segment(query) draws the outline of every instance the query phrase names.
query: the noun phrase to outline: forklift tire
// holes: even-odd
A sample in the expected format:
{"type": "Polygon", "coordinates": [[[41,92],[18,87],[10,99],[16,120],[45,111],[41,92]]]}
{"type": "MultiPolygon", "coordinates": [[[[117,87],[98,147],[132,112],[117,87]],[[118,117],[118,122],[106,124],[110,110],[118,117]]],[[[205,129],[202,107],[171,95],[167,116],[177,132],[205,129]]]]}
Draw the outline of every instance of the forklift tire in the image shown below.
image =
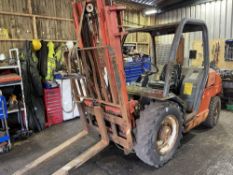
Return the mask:
{"type": "Polygon", "coordinates": [[[218,123],[221,109],[221,100],[219,96],[216,96],[212,98],[209,106],[209,113],[207,118],[206,121],[203,122],[203,126],[210,128],[214,128],[217,124],[218,123]]]}
{"type": "Polygon", "coordinates": [[[183,118],[182,113],[179,107],[176,103],[170,102],[158,102],[152,103],[151,101],[150,105],[146,106],[144,110],[140,112],[140,118],[136,122],[137,127],[135,132],[136,140],[134,147],[136,154],[142,161],[151,166],[158,168],[162,166],[172,158],[176,152],[180,144],[180,141],[182,137],[183,127],[183,118]]]}

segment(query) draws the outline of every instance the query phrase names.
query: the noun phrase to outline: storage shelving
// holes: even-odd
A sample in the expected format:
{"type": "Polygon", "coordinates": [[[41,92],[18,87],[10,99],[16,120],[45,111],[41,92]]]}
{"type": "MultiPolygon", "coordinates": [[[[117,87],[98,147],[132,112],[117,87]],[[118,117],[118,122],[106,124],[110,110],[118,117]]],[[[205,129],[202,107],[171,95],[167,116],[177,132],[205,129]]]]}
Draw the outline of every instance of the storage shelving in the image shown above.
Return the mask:
{"type": "Polygon", "coordinates": [[[23,82],[22,77],[21,66],[19,58],[19,50],[16,48],[12,48],[14,49],[9,49],[10,60],[11,59],[16,59],[16,64],[14,65],[8,65],[0,66],[0,70],[15,69],[18,74],[21,78],[21,80],[20,81],[12,82],[1,84],[0,83],[0,88],[2,87],[19,86],[20,86],[21,90],[22,97],[22,101],[20,105],[20,109],[16,108],[14,108],[8,109],[8,114],[18,113],[23,111],[24,113],[24,121],[25,127],[24,129],[28,130],[28,123],[26,107],[25,103],[24,90],[23,82]]]}

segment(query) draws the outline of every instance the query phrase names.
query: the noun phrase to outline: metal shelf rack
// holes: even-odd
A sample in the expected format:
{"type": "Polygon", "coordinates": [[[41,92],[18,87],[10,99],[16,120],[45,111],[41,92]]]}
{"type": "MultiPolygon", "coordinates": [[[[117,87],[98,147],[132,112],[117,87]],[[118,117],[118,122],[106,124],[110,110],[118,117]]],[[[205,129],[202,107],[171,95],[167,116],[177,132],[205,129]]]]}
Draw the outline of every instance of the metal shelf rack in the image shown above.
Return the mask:
{"type": "Polygon", "coordinates": [[[15,69],[17,73],[18,73],[21,78],[21,80],[20,81],[1,84],[0,83],[0,88],[3,87],[15,86],[19,86],[21,87],[22,99],[22,105],[19,111],[18,107],[17,109],[8,109],[8,111],[7,113],[9,114],[22,112],[23,110],[24,114],[24,121],[25,127],[24,129],[28,130],[28,121],[26,108],[25,101],[24,88],[23,84],[22,75],[21,66],[19,58],[19,52],[18,48],[12,48],[14,49],[9,49],[10,60],[11,59],[16,59],[16,64],[14,65],[0,66],[0,70],[9,69],[15,69]]]}

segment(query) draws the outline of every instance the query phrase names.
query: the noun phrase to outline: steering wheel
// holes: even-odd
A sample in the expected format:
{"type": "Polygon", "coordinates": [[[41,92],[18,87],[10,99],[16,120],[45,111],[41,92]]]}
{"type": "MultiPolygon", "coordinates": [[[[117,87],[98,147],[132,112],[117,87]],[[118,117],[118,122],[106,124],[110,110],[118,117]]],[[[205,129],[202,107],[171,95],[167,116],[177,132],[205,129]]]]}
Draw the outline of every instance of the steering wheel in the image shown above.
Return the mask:
{"type": "Polygon", "coordinates": [[[152,64],[151,65],[155,67],[156,71],[151,71],[145,70],[145,72],[140,76],[136,82],[139,83],[141,87],[145,87],[147,84],[149,80],[149,76],[150,76],[159,72],[159,70],[156,65],[152,64]]]}
{"type": "Polygon", "coordinates": [[[145,69],[144,68],[144,72],[145,76],[150,76],[159,72],[159,71],[158,67],[154,64],[151,63],[151,64],[155,69],[155,71],[149,71],[145,69]]]}

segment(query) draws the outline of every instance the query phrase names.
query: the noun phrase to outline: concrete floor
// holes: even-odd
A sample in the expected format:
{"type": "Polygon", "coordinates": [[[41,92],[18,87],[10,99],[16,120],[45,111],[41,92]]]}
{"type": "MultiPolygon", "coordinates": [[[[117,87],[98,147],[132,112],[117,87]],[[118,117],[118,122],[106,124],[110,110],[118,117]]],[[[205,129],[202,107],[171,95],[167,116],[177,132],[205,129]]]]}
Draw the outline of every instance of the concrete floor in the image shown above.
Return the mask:
{"type": "MultiPolygon", "coordinates": [[[[222,111],[220,122],[216,128],[209,130],[200,127],[193,130],[184,136],[181,147],[178,151],[173,160],[169,161],[165,166],[159,169],[155,169],[144,164],[133,154],[126,156],[122,152],[112,145],[92,159],[80,168],[71,172],[72,175],[150,175],[154,174],[159,175],[233,175],[233,113],[222,111]]],[[[51,128],[39,134],[34,135],[29,139],[14,145],[13,150],[9,153],[0,155],[0,175],[6,175],[11,174],[21,167],[25,165],[52,148],[58,145],[75,134],[75,133],[80,131],[80,124],[79,120],[74,120],[51,128]]],[[[39,175],[45,175],[50,174],[75,157],[83,150],[97,141],[96,137],[88,137],[72,145],[65,151],[49,161],[33,170],[28,174],[39,175]]]]}

